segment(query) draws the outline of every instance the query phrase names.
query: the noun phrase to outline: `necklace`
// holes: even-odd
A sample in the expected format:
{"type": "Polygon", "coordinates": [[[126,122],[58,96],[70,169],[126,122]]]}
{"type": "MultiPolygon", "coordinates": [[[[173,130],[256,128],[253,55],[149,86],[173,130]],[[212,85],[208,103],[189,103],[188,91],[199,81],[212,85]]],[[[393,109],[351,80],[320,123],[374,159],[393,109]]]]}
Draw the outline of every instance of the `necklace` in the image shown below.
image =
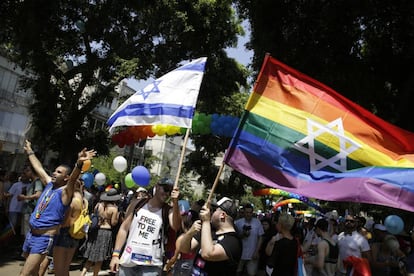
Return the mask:
{"type": "Polygon", "coordinates": [[[55,194],[56,193],[52,192],[52,186],[47,192],[40,202],[36,211],[36,219],[39,219],[42,214],[55,194]]]}

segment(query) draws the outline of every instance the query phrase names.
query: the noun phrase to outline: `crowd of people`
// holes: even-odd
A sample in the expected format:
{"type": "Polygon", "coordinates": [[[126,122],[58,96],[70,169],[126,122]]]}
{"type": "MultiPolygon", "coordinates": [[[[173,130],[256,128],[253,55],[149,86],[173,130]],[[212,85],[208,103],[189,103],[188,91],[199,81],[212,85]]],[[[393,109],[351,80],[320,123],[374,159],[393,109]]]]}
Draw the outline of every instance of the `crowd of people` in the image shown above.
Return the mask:
{"type": "Polygon", "coordinates": [[[315,217],[298,216],[285,210],[258,216],[253,205],[248,203],[239,206],[228,195],[212,202],[194,201],[187,209],[180,205],[180,191],[169,178],[162,178],[149,191],[142,187],[123,195],[115,188],[100,192],[85,188],[81,175],[83,162],[92,159],[97,152],[83,148],[78,154],[74,168],[61,164],[51,174],[45,170],[32,149],[30,141],[26,141],[25,146],[29,164],[20,175],[4,173],[0,175],[0,207],[4,216],[0,226],[11,229],[16,237],[21,237],[21,255],[25,260],[20,275],[44,275],[48,272],[58,275],[69,275],[70,266],[76,254],[85,260],[79,275],[98,275],[105,263],[111,272],[121,276],[138,275],[249,275],[265,275],[290,276],[299,275],[302,267],[307,276],[335,276],[349,275],[351,270],[359,270],[361,275],[398,276],[414,276],[414,233],[407,224],[404,232],[397,235],[390,234],[380,221],[367,221],[364,217],[347,214],[342,217],[322,215],[315,217]],[[84,208],[97,222],[85,225],[85,237],[74,237],[70,231],[84,208]]]}

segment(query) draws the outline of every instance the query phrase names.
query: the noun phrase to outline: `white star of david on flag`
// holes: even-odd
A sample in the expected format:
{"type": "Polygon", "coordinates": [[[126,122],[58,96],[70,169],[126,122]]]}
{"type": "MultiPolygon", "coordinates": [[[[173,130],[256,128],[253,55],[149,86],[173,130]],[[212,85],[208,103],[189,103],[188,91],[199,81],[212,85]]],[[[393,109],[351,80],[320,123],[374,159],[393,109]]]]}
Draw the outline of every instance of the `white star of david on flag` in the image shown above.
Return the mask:
{"type": "Polygon", "coordinates": [[[350,154],[361,147],[359,144],[345,136],[342,120],[343,119],[339,118],[325,125],[319,123],[310,119],[307,119],[307,127],[308,135],[294,144],[294,148],[308,155],[309,155],[310,167],[310,171],[315,171],[320,170],[326,167],[330,167],[342,172],[347,171],[347,166],[346,157],[350,154]],[[315,139],[324,134],[329,134],[338,139],[338,144],[339,152],[335,155],[329,158],[323,157],[315,151],[315,139]]]}

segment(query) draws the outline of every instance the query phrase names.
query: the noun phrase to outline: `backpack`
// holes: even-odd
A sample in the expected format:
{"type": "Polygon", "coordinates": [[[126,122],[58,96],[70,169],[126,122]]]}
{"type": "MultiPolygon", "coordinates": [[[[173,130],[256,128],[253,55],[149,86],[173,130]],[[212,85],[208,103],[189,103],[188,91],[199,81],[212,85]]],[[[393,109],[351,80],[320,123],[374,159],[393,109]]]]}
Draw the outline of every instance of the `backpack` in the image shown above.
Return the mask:
{"type": "Polygon", "coordinates": [[[98,212],[98,208],[96,208],[94,212],[91,216],[91,223],[89,229],[89,231],[90,233],[98,230],[99,228],[99,220],[100,220],[98,212]]]}
{"type": "Polygon", "coordinates": [[[81,213],[79,216],[71,226],[69,229],[69,233],[72,238],[77,239],[84,239],[88,231],[88,229],[91,223],[91,220],[88,214],[88,202],[85,200],[83,200],[83,210],[82,208],[81,213]]]}

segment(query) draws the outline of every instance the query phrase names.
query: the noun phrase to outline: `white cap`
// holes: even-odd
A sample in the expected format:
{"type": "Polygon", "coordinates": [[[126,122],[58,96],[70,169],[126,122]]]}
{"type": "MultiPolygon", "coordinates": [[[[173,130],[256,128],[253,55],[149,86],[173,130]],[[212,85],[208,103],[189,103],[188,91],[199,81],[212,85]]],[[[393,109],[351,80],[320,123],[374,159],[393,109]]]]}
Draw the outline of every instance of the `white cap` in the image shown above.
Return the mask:
{"type": "Polygon", "coordinates": [[[148,192],[145,188],[141,187],[140,187],[136,190],[137,194],[139,192],[143,192],[147,193],[148,192]]]}

